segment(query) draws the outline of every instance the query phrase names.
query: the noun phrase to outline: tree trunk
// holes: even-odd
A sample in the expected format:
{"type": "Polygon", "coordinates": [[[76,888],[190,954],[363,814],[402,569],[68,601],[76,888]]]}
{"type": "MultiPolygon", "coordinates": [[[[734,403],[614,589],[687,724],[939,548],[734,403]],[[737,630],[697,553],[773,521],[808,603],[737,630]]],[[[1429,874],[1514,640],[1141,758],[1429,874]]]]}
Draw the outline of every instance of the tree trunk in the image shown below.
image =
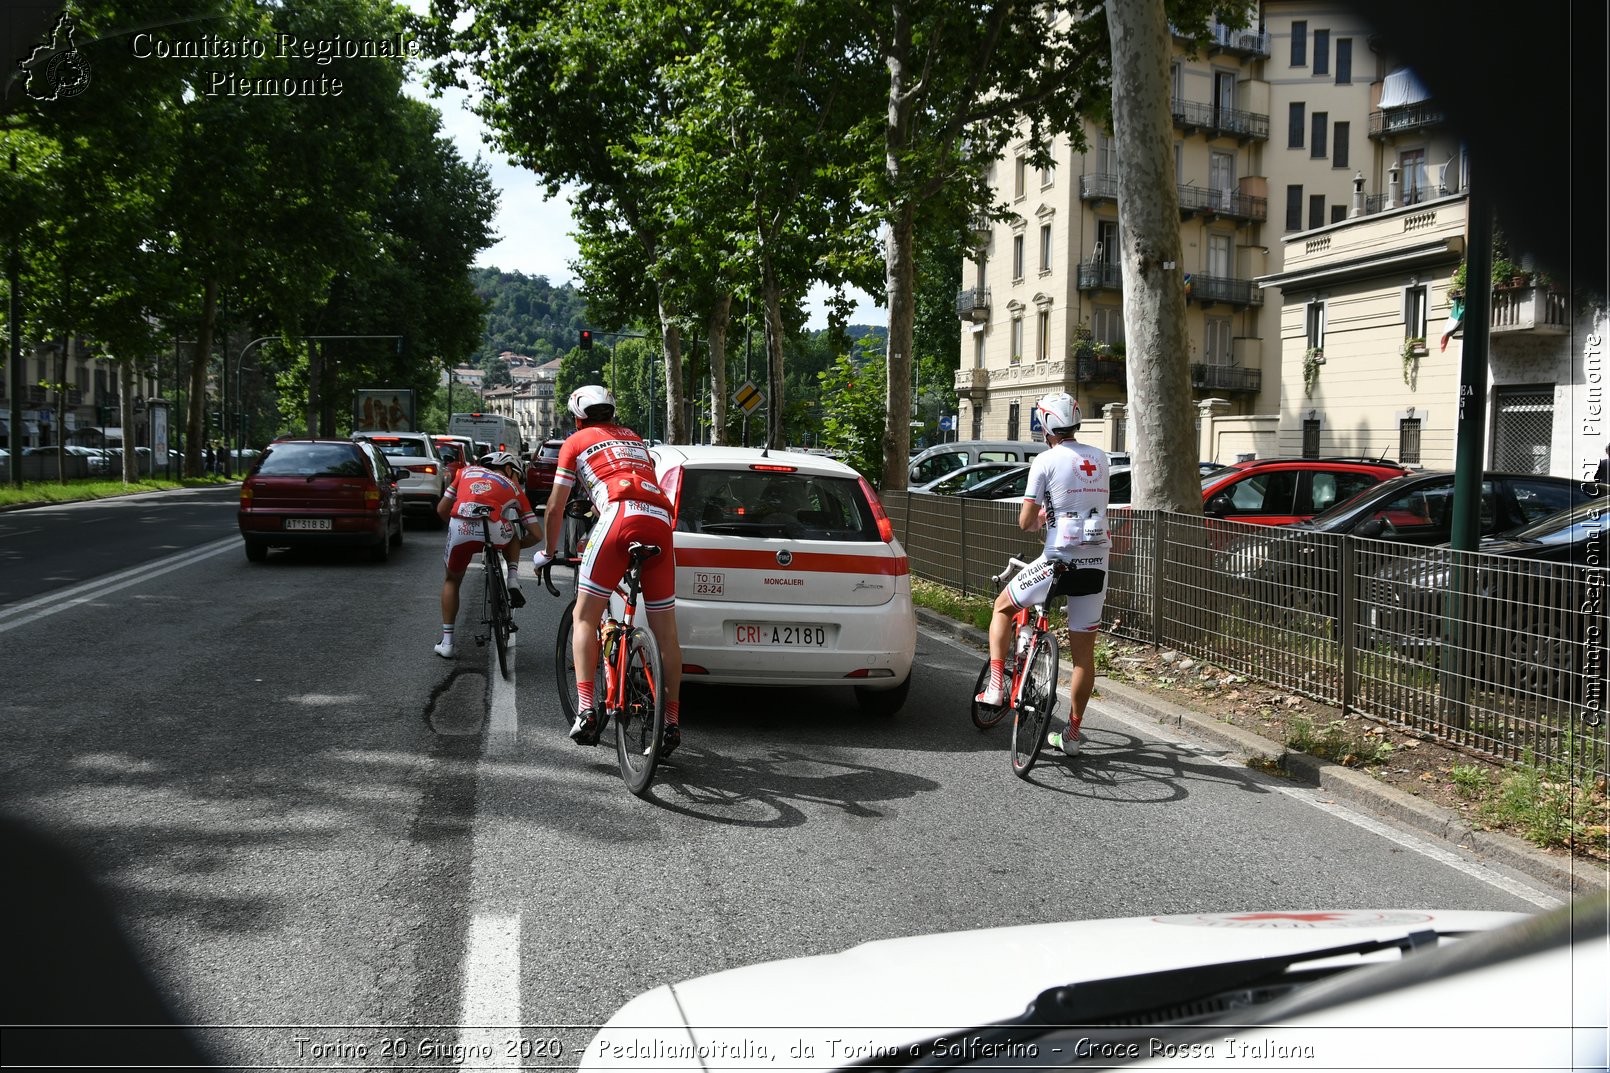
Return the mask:
{"type": "Polygon", "coordinates": [[[1202,506],[1193,418],[1177,193],[1172,158],[1172,122],[1168,102],[1171,41],[1163,0],[1107,0],[1112,58],[1112,101],[1119,176],[1120,250],[1128,377],[1128,411],[1135,436],[1132,502],[1135,507],[1201,514],[1202,506]]]}
{"type": "Polygon", "coordinates": [[[707,331],[709,339],[708,353],[710,369],[712,429],[711,442],[716,445],[726,445],[728,441],[726,429],[728,413],[726,362],[726,344],[730,323],[732,297],[730,293],[721,296],[712,308],[707,324],[707,331]]]}
{"type": "Polygon", "coordinates": [[[667,306],[663,291],[659,291],[658,310],[661,327],[664,360],[663,369],[665,384],[664,400],[666,408],[665,440],[669,443],[684,444],[688,442],[684,416],[684,396],[682,379],[681,337],[674,311],[667,306]]]}
{"type": "Polygon", "coordinates": [[[778,449],[786,448],[786,431],[783,426],[784,379],[783,358],[784,328],[781,313],[781,289],[768,264],[763,271],[764,336],[768,373],[766,389],[767,393],[767,420],[765,446],[778,449]]]}
{"type": "Polygon", "coordinates": [[[308,343],[309,349],[309,363],[307,413],[306,423],[309,437],[319,436],[319,417],[321,409],[320,385],[323,373],[322,341],[310,339],[308,343]]]}
{"type": "Polygon", "coordinates": [[[123,432],[122,479],[126,483],[140,480],[138,446],[134,433],[133,397],[134,393],[134,371],[130,358],[117,361],[117,373],[120,387],[119,412],[120,425],[123,432]]]}
{"type": "Polygon", "coordinates": [[[911,354],[914,336],[915,286],[913,209],[909,206],[902,206],[895,220],[885,226],[886,283],[889,305],[889,320],[886,399],[886,419],[883,440],[883,460],[882,489],[906,490],[911,438],[911,354]]]}
{"type": "Polygon", "coordinates": [[[201,321],[195,355],[190,372],[190,394],[187,421],[185,456],[185,473],[192,478],[203,475],[203,446],[206,441],[205,418],[207,373],[211,355],[216,316],[219,285],[217,279],[209,276],[204,282],[201,321]]]}
{"type": "Polygon", "coordinates": [[[65,416],[66,411],[67,377],[74,353],[75,343],[75,336],[73,332],[68,332],[63,346],[60,351],[55,371],[55,386],[56,408],[55,421],[57,466],[59,483],[65,484],[67,480],[66,468],[67,464],[65,416]]]}

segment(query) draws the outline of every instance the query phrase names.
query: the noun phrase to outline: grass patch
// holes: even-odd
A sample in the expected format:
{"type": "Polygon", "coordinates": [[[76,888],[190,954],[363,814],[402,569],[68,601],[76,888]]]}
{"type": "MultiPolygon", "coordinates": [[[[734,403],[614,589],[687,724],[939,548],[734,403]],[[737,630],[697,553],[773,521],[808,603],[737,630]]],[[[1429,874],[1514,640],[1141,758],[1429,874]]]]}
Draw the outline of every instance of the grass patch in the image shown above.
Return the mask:
{"type": "Polygon", "coordinates": [[[1339,719],[1320,725],[1305,717],[1299,716],[1293,720],[1287,731],[1285,745],[1306,754],[1352,767],[1359,767],[1382,763],[1394,752],[1395,747],[1381,736],[1358,732],[1349,727],[1347,720],[1339,719]]]}
{"type": "Polygon", "coordinates": [[[1487,795],[1481,806],[1480,815],[1484,822],[1516,830],[1528,841],[1545,848],[1592,849],[1602,853],[1610,846],[1610,829],[1606,825],[1606,793],[1604,780],[1595,776],[1573,779],[1570,770],[1561,764],[1530,767],[1505,776],[1497,788],[1487,795]]]}
{"type": "Polygon", "coordinates": [[[1486,771],[1477,765],[1457,765],[1449,770],[1449,777],[1457,792],[1463,797],[1470,800],[1478,800],[1484,797],[1490,785],[1486,771]]]}
{"type": "Polygon", "coordinates": [[[147,478],[127,483],[120,480],[79,480],[62,483],[53,481],[39,482],[25,482],[20,488],[11,484],[0,485],[0,507],[42,503],[60,503],[93,500],[144,492],[182,488],[219,486],[234,483],[218,476],[175,479],[147,478]]]}
{"type": "Polygon", "coordinates": [[[912,576],[911,581],[913,602],[917,605],[982,630],[987,630],[993,610],[994,596],[964,596],[959,591],[937,583],[912,576]]]}

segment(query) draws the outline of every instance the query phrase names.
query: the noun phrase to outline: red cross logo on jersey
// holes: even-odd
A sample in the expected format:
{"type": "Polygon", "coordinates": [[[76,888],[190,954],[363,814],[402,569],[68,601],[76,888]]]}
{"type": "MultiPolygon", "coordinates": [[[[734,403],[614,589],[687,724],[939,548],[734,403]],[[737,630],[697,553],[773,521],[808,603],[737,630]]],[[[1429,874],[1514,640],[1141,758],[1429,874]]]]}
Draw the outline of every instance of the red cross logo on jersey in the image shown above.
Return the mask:
{"type": "Polygon", "coordinates": [[[1078,468],[1088,477],[1093,476],[1097,469],[1089,459],[1084,459],[1078,468]]]}

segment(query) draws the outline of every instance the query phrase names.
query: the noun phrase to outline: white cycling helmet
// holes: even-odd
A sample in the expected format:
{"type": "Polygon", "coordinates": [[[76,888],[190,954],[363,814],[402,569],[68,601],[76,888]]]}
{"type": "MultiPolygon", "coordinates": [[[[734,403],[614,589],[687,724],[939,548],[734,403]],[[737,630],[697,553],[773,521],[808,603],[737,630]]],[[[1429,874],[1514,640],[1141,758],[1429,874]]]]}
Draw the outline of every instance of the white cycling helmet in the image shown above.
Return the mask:
{"type": "Polygon", "coordinates": [[[1081,422],[1080,410],[1077,401],[1070,395],[1064,392],[1046,395],[1038,401],[1035,408],[1043,430],[1061,436],[1079,429],[1081,422]]]}
{"type": "Polygon", "coordinates": [[[501,469],[511,466],[518,466],[518,459],[512,454],[505,451],[495,451],[482,456],[479,460],[479,465],[485,468],[496,469],[501,469]]]}
{"type": "Polygon", "coordinates": [[[607,388],[597,385],[587,385],[574,390],[569,397],[569,409],[572,415],[582,420],[611,416],[615,408],[615,400],[612,394],[607,388]],[[588,412],[605,407],[609,408],[610,414],[595,414],[588,412]]]}

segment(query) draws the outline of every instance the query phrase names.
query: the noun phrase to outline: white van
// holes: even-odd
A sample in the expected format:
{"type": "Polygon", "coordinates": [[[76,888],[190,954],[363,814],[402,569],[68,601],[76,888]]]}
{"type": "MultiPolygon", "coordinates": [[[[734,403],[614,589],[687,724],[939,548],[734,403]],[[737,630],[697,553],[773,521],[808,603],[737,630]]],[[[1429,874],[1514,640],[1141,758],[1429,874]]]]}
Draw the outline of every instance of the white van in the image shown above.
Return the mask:
{"type": "Polygon", "coordinates": [[[911,460],[908,472],[908,487],[914,487],[928,483],[965,466],[988,461],[1027,461],[1047,448],[1043,441],[989,441],[975,440],[940,444],[926,449],[911,460]]]}

